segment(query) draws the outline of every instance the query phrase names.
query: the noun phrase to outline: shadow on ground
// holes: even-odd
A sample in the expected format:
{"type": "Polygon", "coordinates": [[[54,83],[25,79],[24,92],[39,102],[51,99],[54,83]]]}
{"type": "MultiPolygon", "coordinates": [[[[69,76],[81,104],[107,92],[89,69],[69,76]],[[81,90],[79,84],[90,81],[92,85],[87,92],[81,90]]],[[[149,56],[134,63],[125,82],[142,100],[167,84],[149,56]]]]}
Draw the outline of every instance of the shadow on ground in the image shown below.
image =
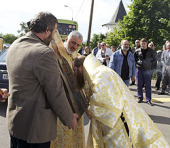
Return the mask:
{"type": "Polygon", "coordinates": [[[170,122],[170,118],[161,116],[149,115],[150,117],[153,121],[155,123],[168,124],[169,126],[170,122]]]}

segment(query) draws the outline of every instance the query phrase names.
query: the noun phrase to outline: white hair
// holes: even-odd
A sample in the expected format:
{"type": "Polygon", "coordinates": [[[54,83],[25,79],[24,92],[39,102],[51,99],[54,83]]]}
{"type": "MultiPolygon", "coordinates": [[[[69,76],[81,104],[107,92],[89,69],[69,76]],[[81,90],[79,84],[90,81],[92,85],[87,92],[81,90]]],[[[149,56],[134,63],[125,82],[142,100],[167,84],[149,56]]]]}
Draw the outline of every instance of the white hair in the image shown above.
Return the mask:
{"type": "Polygon", "coordinates": [[[83,37],[81,33],[77,31],[73,31],[68,35],[68,39],[69,41],[71,37],[74,36],[78,37],[81,41],[83,41],[83,37]]]}

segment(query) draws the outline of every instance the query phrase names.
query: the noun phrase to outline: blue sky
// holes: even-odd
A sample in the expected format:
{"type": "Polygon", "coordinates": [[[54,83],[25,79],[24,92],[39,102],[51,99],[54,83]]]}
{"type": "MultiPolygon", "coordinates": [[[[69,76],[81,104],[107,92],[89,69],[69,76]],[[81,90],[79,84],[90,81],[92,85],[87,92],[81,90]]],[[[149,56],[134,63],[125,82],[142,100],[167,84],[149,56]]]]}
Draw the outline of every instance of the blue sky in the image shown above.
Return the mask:
{"type": "MultiPolygon", "coordinates": [[[[57,18],[62,19],[71,19],[73,15],[73,20],[78,21],[79,25],[79,31],[83,34],[84,38],[84,41],[87,40],[88,29],[90,13],[91,5],[91,0],[51,0],[45,1],[41,0],[28,0],[30,1],[16,0],[13,1],[9,0],[3,0],[2,2],[1,0],[0,17],[0,33],[4,34],[8,33],[13,34],[17,36],[18,35],[17,30],[20,30],[20,25],[18,25],[22,22],[27,22],[34,17],[34,15],[40,12],[41,11],[48,11],[55,15],[57,18]],[[71,8],[65,7],[63,6],[67,5],[71,8]],[[73,9],[73,14],[72,12],[73,9]]],[[[92,23],[91,38],[94,33],[98,34],[98,33],[102,32],[102,25],[109,22],[115,11],[120,1],[121,0],[94,0],[93,21],[92,23]]],[[[123,0],[123,4],[124,4],[126,10],[128,11],[127,6],[131,4],[131,0],[123,0]]]]}

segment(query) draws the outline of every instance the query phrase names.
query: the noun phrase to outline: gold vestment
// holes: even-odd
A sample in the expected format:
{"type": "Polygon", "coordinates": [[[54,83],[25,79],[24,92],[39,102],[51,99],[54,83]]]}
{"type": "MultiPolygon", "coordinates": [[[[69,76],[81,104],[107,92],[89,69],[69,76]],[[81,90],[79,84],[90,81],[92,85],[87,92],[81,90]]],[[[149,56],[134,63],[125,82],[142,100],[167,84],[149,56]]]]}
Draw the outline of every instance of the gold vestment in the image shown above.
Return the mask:
{"type": "MultiPolygon", "coordinates": [[[[51,141],[51,143],[50,148],[84,148],[85,146],[84,126],[84,116],[83,116],[79,119],[78,124],[78,128],[74,130],[70,129],[66,126],[65,127],[59,119],[57,119],[57,136],[55,140],[51,141]]],[[[72,55],[68,54],[66,50],[62,44],[60,47],[59,45],[59,51],[62,56],[66,59],[71,68],[72,68],[72,62],[73,60],[72,55]]],[[[78,57],[78,55],[80,54],[76,53],[78,57]]]]}
{"type": "Polygon", "coordinates": [[[88,109],[88,113],[92,116],[91,121],[87,146],[87,148],[131,148],[133,144],[133,148],[169,148],[168,144],[161,133],[150,118],[136,101],[133,95],[129,89],[124,83],[117,73],[111,69],[103,65],[92,55],[87,56],[84,62],[84,77],[86,81],[86,85],[85,89],[86,93],[89,92],[90,96],[90,104],[88,109]],[[128,125],[130,134],[130,139],[128,136],[123,123],[120,117],[121,117],[122,112],[128,125]]]}

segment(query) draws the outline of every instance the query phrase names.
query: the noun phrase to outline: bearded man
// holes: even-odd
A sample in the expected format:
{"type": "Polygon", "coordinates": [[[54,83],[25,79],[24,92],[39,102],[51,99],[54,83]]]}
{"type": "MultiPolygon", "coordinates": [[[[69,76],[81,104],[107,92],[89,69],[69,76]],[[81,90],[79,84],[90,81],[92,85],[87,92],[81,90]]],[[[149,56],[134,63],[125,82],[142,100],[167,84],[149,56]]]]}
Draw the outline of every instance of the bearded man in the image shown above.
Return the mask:
{"type": "Polygon", "coordinates": [[[79,84],[84,83],[84,87],[86,94],[90,99],[88,110],[88,114],[91,116],[91,120],[87,145],[87,148],[122,148],[143,147],[152,148],[154,147],[169,148],[169,146],[162,134],[155,125],[149,117],[136,101],[133,95],[116,72],[109,68],[103,65],[91,54],[85,58],[84,56],[80,56],[76,58],[73,64],[73,68],[76,78],[79,75],[83,75],[80,77],[84,77],[84,81],[78,81],[79,84]],[[122,120],[122,114],[129,129],[130,138],[129,138],[124,124],[122,120]]]}
{"type": "Polygon", "coordinates": [[[129,86],[130,77],[132,82],[135,81],[135,62],[134,55],[130,52],[129,51],[129,41],[125,40],[124,39],[121,43],[121,49],[117,50],[119,51],[114,52],[112,56],[111,57],[109,65],[109,67],[115,71],[122,79],[127,86],[129,86]]]}
{"type": "MultiPolygon", "coordinates": [[[[51,148],[84,148],[85,146],[84,127],[84,120],[83,115],[79,120],[77,129],[74,130],[70,129],[62,124],[61,121],[58,120],[57,127],[57,137],[55,140],[51,141],[51,148]]],[[[60,37],[57,36],[56,39],[60,38],[60,41],[57,42],[58,49],[61,55],[66,59],[68,63],[72,70],[72,63],[75,58],[80,55],[77,51],[83,40],[83,36],[78,31],[74,31],[69,34],[64,43],[64,45],[60,37]]]]}
{"type": "Polygon", "coordinates": [[[9,91],[11,95],[8,99],[7,115],[8,123],[8,127],[10,135],[10,148],[50,148],[50,141],[56,138],[56,132],[57,117],[61,120],[63,124],[67,125],[70,128],[75,129],[77,126],[77,121],[78,115],[74,114],[67,99],[63,84],[59,70],[59,66],[58,62],[57,57],[54,51],[48,47],[50,43],[53,38],[58,25],[57,18],[52,14],[48,12],[40,12],[30,21],[29,26],[30,31],[24,36],[14,41],[10,47],[7,54],[7,65],[9,80],[9,91]]]}

